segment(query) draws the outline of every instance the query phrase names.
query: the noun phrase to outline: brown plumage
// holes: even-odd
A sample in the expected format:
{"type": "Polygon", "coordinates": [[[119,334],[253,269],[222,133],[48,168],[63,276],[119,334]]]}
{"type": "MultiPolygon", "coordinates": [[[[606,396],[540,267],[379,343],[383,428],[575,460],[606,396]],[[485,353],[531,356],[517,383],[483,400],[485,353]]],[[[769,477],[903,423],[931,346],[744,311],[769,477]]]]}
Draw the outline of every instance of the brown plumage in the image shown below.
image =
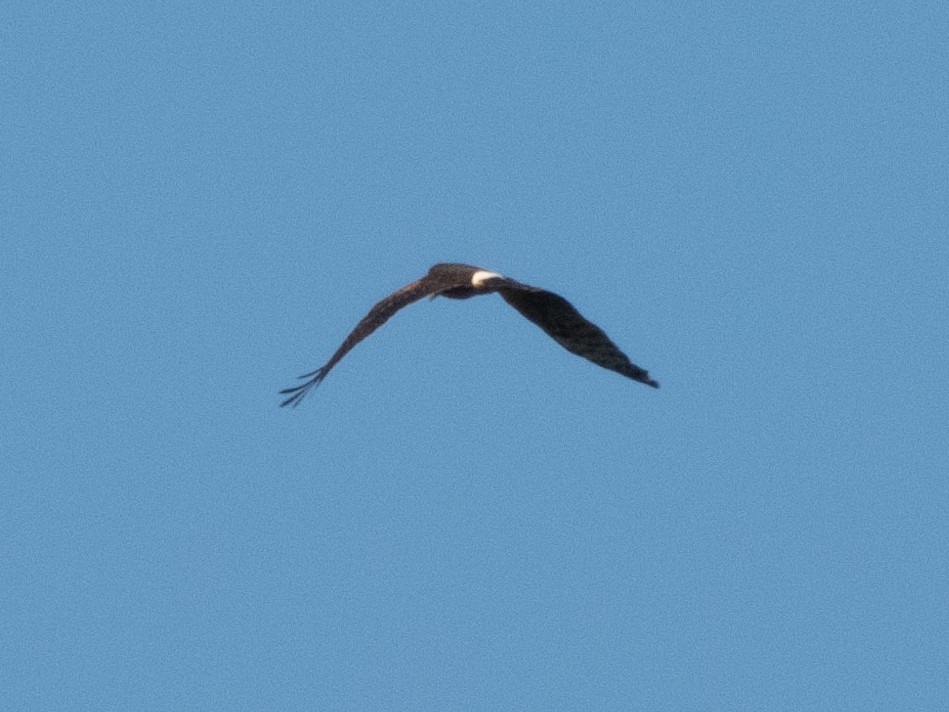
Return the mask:
{"type": "Polygon", "coordinates": [[[543,289],[523,284],[498,274],[469,265],[454,263],[441,263],[433,266],[426,276],[407,285],[379,301],[357,325],[325,365],[300,377],[305,383],[279,391],[288,397],[280,404],[296,406],[311,389],[322,381],[333,367],[357,344],[371,334],[400,309],[427,296],[463,299],[499,291],[504,300],[528,319],[536,324],[564,348],[599,365],[657,389],[658,383],[650,378],[648,372],[632,363],[601,329],[587,320],[563,297],[543,289]]]}

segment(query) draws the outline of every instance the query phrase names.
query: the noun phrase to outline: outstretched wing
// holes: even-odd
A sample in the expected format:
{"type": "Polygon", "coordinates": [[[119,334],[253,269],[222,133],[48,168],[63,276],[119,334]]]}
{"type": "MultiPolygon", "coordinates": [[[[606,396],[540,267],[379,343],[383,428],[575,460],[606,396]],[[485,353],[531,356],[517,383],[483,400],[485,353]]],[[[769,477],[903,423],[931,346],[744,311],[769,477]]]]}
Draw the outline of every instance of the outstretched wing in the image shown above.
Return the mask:
{"type": "Polygon", "coordinates": [[[626,355],[614,344],[600,328],[586,319],[564,297],[540,288],[516,283],[501,287],[498,291],[507,302],[529,320],[536,324],[565,349],[598,365],[650,386],[658,388],[658,383],[650,378],[648,372],[632,363],[626,355]]]}
{"type": "Polygon", "coordinates": [[[289,396],[279,405],[284,406],[291,405],[295,407],[312,388],[320,383],[334,366],[355,346],[375,331],[400,309],[426,296],[436,293],[439,289],[427,278],[423,278],[407,285],[378,302],[357,325],[325,365],[314,371],[301,375],[300,379],[307,379],[304,383],[279,391],[289,396]]]}

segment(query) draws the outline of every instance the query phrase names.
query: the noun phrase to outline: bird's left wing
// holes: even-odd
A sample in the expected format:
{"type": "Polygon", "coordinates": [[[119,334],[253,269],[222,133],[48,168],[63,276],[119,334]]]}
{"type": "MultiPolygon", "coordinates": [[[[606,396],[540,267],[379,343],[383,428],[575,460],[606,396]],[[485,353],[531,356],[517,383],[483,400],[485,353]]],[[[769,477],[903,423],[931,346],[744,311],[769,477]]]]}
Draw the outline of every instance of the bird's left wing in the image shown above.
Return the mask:
{"type": "Polygon", "coordinates": [[[634,364],[609,338],[604,331],[583,317],[569,301],[554,293],[540,288],[509,281],[508,285],[498,289],[503,299],[528,319],[536,324],[565,349],[600,366],[617,372],[629,378],[653,387],[658,387],[658,383],[649,377],[648,372],[634,364]]]}
{"type": "Polygon", "coordinates": [[[432,282],[425,277],[411,283],[389,295],[374,305],[367,315],[361,320],[325,365],[314,371],[301,375],[300,379],[307,379],[304,383],[279,391],[289,396],[280,404],[281,407],[289,405],[295,406],[299,404],[307,392],[322,381],[333,367],[355,346],[375,331],[400,309],[416,301],[437,291],[432,282]]]}

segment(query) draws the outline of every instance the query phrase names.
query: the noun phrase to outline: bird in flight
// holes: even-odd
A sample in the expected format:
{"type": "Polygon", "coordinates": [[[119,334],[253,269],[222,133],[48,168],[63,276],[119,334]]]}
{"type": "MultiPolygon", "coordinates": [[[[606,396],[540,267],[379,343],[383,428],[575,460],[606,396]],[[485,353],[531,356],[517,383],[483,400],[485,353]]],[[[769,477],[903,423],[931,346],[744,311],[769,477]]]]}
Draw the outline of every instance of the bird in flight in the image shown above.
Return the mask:
{"type": "Polygon", "coordinates": [[[601,329],[586,319],[563,297],[544,289],[524,284],[491,271],[460,263],[440,263],[432,266],[427,275],[405,286],[378,302],[347,337],[325,365],[300,377],[304,382],[279,392],[287,396],[280,406],[297,406],[309,391],[323,380],[334,366],[354,347],[371,334],[402,308],[425,297],[433,298],[437,296],[460,299],[496,292],[511,306],[542,329],[565,349],[603,367],[656,389],[660,385],[650,378],[648,372],[634,364],[607,336],[601,329]]]}

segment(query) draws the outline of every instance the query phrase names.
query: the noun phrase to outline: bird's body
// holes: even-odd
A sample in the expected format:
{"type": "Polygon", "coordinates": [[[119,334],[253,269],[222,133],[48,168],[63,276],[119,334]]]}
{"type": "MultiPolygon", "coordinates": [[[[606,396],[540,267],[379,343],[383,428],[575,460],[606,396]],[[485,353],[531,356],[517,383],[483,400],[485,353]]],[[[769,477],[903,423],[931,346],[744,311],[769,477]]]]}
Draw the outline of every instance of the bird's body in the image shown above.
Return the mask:
{"type": "Polygon", "coordinates": [[[301,376],[305,383],[280,391],[288,397],[280,404],[296,406],[311,388],[319,384],[336,364],[357,344],[371,334],[400,309],[425,297],[443,296],[454,299],[464,299],[497,291],[506,302],[542,329],[564,348],[597,364],[652,387],[659,387],[647,371],[633,364],[598,327],[587,320],[563,297],[543,289],[520,283],[494,272],[461,263],[440,263],[433,266],[426,276],[407,285],[379,301],[358,324],[324,366],[301,376]]]}

